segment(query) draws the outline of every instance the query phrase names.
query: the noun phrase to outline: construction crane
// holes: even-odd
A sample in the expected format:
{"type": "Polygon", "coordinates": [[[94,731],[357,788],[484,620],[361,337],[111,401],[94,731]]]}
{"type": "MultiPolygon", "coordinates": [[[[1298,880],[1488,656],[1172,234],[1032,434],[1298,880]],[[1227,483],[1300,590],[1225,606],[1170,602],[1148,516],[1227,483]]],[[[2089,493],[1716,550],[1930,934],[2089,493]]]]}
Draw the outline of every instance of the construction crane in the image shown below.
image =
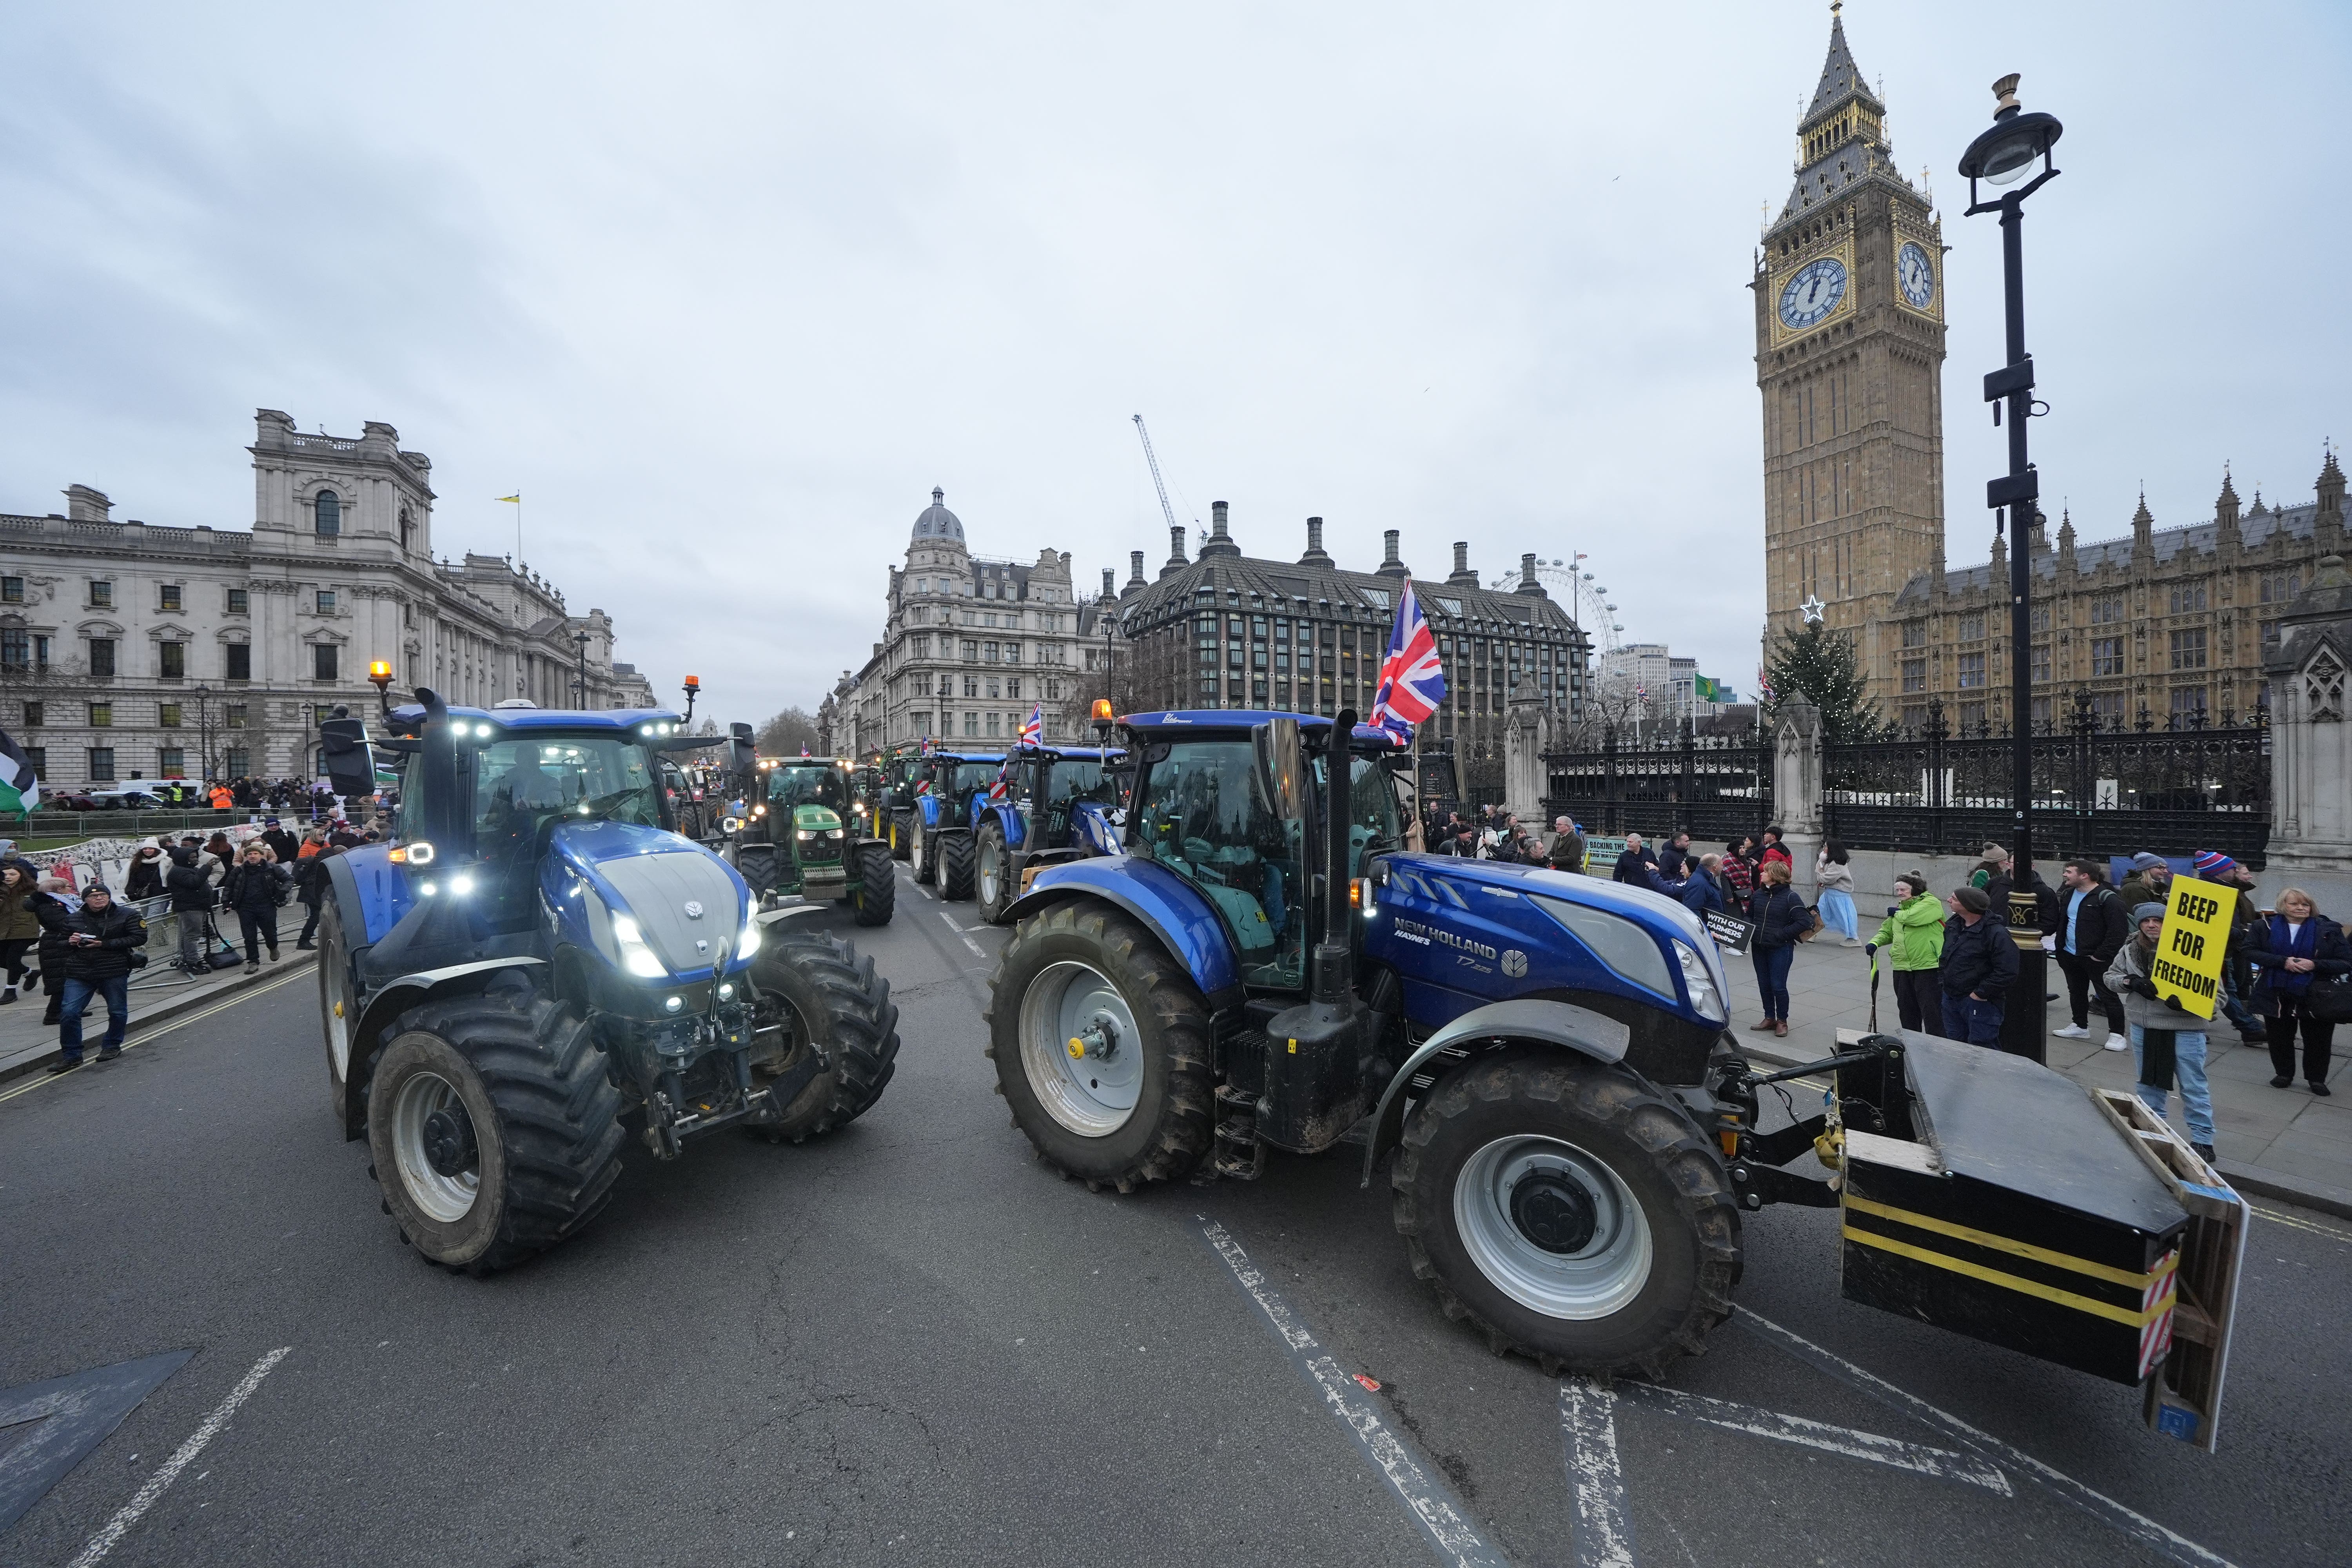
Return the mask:
{"type": "Polygon", "coordinates": [[[1171,503],[1142,416],[1139,413],[1131,416],[1136,426],[1166,521],[1171,531],[1177,526],[1171,503]]]}

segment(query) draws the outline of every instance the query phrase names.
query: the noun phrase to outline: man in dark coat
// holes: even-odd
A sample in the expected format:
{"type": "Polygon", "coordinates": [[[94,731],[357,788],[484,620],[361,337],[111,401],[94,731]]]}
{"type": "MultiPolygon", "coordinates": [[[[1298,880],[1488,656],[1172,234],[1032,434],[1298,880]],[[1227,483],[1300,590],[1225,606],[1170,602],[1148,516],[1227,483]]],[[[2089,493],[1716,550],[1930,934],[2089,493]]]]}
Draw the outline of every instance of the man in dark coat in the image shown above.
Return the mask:
{"type": "Polygon", "coordinates": [[[1690,847],[1691,836],[1686,829],[1676,829],[1669,837],[1665,845],[1657,852],[1655,863],[1658,874],[1670,880],[1684,880],[1686,875],[1684,867],[1690,847]]]}
{"type": "Polygon", "coordinates": [[[209,873],[209,859],[198,847],[184,844],[170,851],[171,867],[163,879],[171,900],[171,908],[179,923],[179,967],[191,974],[209,972],[209,937],[212,931],[210,912],[216,900],[214,879],[209,873]]]}
{"type": "Polygon", "coordinates": [[[82,893],[80,909],[65,918],[65,980],[59,1016],[60,1059],[47,1069],[54,1074],[74,1069],[83,1064],[81,1020],[92,997],[104,996],[110,1019],[97,1058],[102,1062],[120,1057],[129,1018],[128,979],[132,968],[131,955],[146,945],[144,922],[132,907],[115,903],[104,883],[94,883],[82,893]]]}
{"type": "Polygon", "coordinates": [[[277,864],[290,868],[299,855],[300,841],[295,835],[282,826],[279,818],[273,816],[265,819],[265,830],[259,837],[269,847],[277,864]]]}
{"type": "Polygon", "coordinates": [[[1939,969],[1948,1037],[1986,1047],[1997,1047],[2004,1016],[2006,993],[2019,972],[2017,950],[2009,927],[1989,917],[1991,903],[1984,890],[1965,886],[1954,891],[1939,969]]]}
{"type": "Polygon", "coordinates": [[[318,853],[297,861],[294,869],[298,898],[309,911],[296,948],[301,951],[315,950],[314,937],[320,916],[321,906],[327,895],[331,874],[327,861],[342,851],[327,845],[318,853]]]}
{"type": "Polygon", "coordinates": [[[2116,952],[2131,934],[2127,910],[2114,889],[2106,886],[2104,863],[2091,858],[2069,860],[2063,868],[2054,954],[2067,982],[2072,1024],[2053,1032],[2058,1038],[2090,1038],[2089,1006],[2095,996],[2108,1028],[2104,1048],[2118,1052],[2129,1049],[2123,1000],[2106,988],[2104,977],[2116,952]]]}
{"type": "Polygon", "coordinates": [[[224,906],[236,911],[240,925],[248,973],[260,968],[259,948],[266,944],[271,963],[279,961],[277,918],[280,890],[291,886],[291,872],[269,860],[268,850],[259,842],[248,843],[236,866],[228,872],[222,889],[224,906]]]}
{"type": "Polygon", "coordinates": [[[1656,867],[1656,857],[1648,848],[1640,834],[1633,833],[1626,836],[1626,846],[1618,858],[1612,875],[1613,880],[1637,887],[1649,887],[1649,872],[1656,867]]]}
{"type": "Polygon", "coordinates": [[[1555,822],[1555,837],[1549,848],[1549,862],[1553,869],[1580,874],[1584,871],[1587,848],[1584,837],[1576,827],[1570,816],[1561,816],[1555,822]]]}

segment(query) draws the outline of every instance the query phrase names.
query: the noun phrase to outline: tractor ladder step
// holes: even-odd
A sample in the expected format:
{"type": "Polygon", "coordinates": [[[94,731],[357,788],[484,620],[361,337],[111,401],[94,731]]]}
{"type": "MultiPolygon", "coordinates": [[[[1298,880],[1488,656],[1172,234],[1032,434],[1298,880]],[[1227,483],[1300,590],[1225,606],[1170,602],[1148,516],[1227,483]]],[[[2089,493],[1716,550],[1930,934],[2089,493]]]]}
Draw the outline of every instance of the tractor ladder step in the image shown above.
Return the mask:
{"type": "Polygon", "coordinates": [[[1216,1090],[1217,1113],[1212,1166],[1218,1177],[1254,1182],[1261,1177],[1265,1166],[1265,1152],[1256,1132],[1257,1097],[1246,1091],[1222,1085],[1216,1090]]]}

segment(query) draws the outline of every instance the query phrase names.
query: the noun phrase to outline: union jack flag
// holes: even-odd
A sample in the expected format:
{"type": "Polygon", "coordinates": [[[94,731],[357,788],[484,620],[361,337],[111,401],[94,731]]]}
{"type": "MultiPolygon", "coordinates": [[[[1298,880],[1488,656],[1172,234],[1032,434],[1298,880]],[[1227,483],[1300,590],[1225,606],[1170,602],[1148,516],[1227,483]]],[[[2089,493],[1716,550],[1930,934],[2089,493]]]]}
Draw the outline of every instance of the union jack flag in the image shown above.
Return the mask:
{"type": "Polygon", "coordinates": [[[999,773],[986,791],[986,798],[992,801],[1005,799],[1010,794],[1015,760],[1015,754],[1009,753],[1001,763],[999,773]]]}
{"type": "Polygon", "coordinates": [[[1410,578],[1402,584],[1389,647],[1381,668],[1370,722],[1395,737],[1402,743],[1410,743],[1416,725],[1426,721],[1444,700],[1447,687],[1436,643],[1421,609],[1410,578]]]}
{"type": "Polygon", "coordinates": [[[1019,744],[1024,746],[1041,746],[1043,733],[1042,703],[1033,706],[1032,713],[1020,728],[1017,739],[1019,744]]]}

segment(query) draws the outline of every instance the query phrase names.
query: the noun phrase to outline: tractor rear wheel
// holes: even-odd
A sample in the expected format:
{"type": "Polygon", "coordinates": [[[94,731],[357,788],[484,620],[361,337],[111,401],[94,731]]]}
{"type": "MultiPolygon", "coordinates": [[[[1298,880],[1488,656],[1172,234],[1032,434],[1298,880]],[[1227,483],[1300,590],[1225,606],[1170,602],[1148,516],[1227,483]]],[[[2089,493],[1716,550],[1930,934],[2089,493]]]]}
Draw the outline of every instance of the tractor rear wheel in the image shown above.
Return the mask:
{"type": "Polygon", "coordinates": [[[338,1123],[347,1125],[347,1085],[352,1042],[362,1014],[357,991],[352,983],[350,946],[337,899],[331,882],[323,890],[317,935],[320,998],[333,1110],[338,1123]]]}
{"type": "Polygon", "coordinates": [[[841,901],[850,906],[856,924],[866,927],[887,925],[893,917],[895,900],[895,872],[887,844],[875,840],[864,840],[854,845],[849,864],[849,889],[841,901]]]}
{"type": "Polygon", "coordinates": [[[983,823],[978,831],[976,846],[976,899],[982,916],[992,924],[1004,924],[1005,913],[1017,896],[1009,854],[1001,825],[992,819],[983,823]]]}
{"type": "Polygon", "coordinates": [[[1143,924],[1105,902],[1075,899],[1024,921],[1002,953],[986,1016],[998,1083],[1016,1122],[1046,1163],[1097,1190],[1107,1184],[1128,1193],[1142,1183],[1187,1176],[1210,1147],[1213,1127],[1209,1006],[1190,975],[1143,924]]]}
{"type": "Polygon", "coordinates": [[[908,821],[910,814],[903,808],[894,808],[889,811],[887,826],[887,838],[891,858],[895,860],[904,861],[908,858],[909,834],[908,821]]]}
{"type": "Polygon", "coordinates": [[[909,823],[909,859],[914,868],[915,880],[921,885],[930,885],[936,881],[937,868],[935,858],[937,848],[936,837],[926,830],[920,818],[918,815],[909,823]]]}
{"type": "Polygon", "coordinates": [[[952,831],[940,836],[938,880],[942,899],[952,901],[964,901],[973,898],[976,881],[975,847],[971,831],[952,831]]]}
{"type": "Polygon", "coordinates": [[[873,1106],[892,1077],[900,1040],[895,1031],[898,1010],[888,1000],[889,984],[844,940],[815,934],[787,934],[771,926],[749,972],[755,999],[756,1026],[768,1054],[753,1063],[755,1087],[763,1087],[797,1068],[812,1049],[822,1048],[829,1063],[761,1128],[771,1141],[798,1142],[845,1124],[873,1106]]]}
{"type": "Polygon", "coordinates": [[[1392,1173],[1392,1215],[1416,1276],[1432,1285],[1447,1316],[1473,1323],[1498,1354],[1514,1349],[1557,1371],[1658,1377],[1676,1356],[1701,1354],[1706,1333],[1727,1315],[1742,1265],[1740,1216],[1722,1163],[1680,1104],[1628,1069],[1573,1057],[1516,1055],[1478,1058],[1450,1074],[1413,1108],[1392,1173]]]}
{"type": "Polygon", "coordinates": [[[480,1276],[509,1267],[575,1234],[604,1207],[622,1164],[621,1100],[583,1015],[522,984],[421,1005],[397,1019],[375,1069],[369,1097],[368,1138],[378,1181],[404,1238],[432,1262],[480,1276]]]}

